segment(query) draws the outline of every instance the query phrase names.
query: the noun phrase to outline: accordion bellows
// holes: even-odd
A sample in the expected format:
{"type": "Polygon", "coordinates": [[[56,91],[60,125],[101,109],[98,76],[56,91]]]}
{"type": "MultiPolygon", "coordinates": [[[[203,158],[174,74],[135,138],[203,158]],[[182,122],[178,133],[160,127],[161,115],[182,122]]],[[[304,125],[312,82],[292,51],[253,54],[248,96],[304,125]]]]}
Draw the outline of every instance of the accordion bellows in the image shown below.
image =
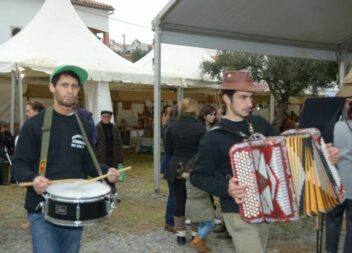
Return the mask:
{"type": "Polygon", "coordinates": [[[329,211],[343,200],[343,190],[337,170],[328,159],[328,151],[318,129],[311,128],[305,129],[291,130],[278,137],[270,137],[260,140],[247,141],[236,144],[229,150],[233,174],[239,179],[239,184],[244,184],[248,186],[244,198],[244,203],[239,205],[241,218],[249,223],[270,222],[285,222],[299,219],[299,215],[315,215],[329,211]]]}

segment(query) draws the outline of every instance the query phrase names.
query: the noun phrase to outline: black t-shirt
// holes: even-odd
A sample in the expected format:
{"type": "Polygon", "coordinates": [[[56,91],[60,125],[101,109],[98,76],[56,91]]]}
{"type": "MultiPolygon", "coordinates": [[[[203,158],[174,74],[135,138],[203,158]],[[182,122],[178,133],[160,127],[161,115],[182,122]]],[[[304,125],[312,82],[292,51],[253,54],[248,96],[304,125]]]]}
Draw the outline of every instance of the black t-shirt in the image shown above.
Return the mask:
{"type": "MultiPolygon", "coordinates": [[[[65,116],[53,111],[52,126],[51,125],[50,141],[47,160],[47,167],[45,175],[48,179],[53,180],[72,178],[82,178],[88,175],[94,177],[98,175],[87,149],[86,144],[79,128],[79,126],[74,115],[65,116]]],[[[38,166],[40,158],[42,135],[42,128],[45,111],[42,112],[26,121],[21,130],[21,134],[18,141],[13,162],[13,167],[16,177],[19,182],[32,181],[38,174],[38,166]]],[[[39,212],[36,209],[40,201],[44,199],[34,191],[32,187],[28,187],[26,196],[25,207],[29,212],[39,212]]],[[[92,136],[88,124],[83,118],[82,120],[87,136],[92,136]]],[[[106,173],[107,167],[102,165],[102,170],[106,173]]]]}

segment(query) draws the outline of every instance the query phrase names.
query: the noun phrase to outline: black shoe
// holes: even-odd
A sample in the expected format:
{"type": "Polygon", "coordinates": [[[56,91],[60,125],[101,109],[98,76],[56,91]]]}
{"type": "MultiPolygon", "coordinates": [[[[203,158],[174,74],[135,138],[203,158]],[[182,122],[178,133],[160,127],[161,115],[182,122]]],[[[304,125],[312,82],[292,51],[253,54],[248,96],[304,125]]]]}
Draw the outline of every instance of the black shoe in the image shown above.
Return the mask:
{"type": "Polygon", "coordinates": [[[216,236],[218,239],[232,239],[231,235],[229,234],[227,230],[224,231],[226,232],[220,233],[216,236]]]}
{"type": "Polygon", "coordinates": [[[186,237],[181,236],[177,236],[177,244],[180,245],[185,245],[186,243],[186,237]]]}
{"type": "Polygon", "coordinates": [[[226,230],[226,228],[224,224],[218,224],[220,225],[215,225],[215,226],[212,232],[215,233],[224,233],[226,230]]]}

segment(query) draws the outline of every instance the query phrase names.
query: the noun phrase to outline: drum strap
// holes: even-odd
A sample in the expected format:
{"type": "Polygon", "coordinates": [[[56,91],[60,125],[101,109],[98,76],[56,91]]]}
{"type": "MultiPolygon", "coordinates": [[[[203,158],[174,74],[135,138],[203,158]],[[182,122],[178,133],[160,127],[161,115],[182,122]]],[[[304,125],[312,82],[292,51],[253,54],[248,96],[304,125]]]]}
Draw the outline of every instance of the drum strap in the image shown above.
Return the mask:
{"type": "Polygon", "coordinates": [[[47,158],[49,145],[50,139],[50,133],[52,121],[53,108],[52,107],[48,107],[45,112],[43,125],[42,128],[42,135],[41,152],[39,166],[39,175],[41,176],[45,176],[46,169],[47,165],[47,158]]]}
{"type": "Polygon", "coordinates": [[[95,167],[99,175],[102,175],[102,172],[99,164],[92,148],[90,144],[89,140],[87,136],[81,120],[79,116],[75,110],[74,113],[82,134],[84,138],[86,145],[87,148],[92,160],[95,167]]]}
{"type": "MultiPolygon", "coordinates": [[[[52,122],[53,107],[48,107],[45,112],[43,125],[42,128],[42,135],[41,152],[39,166],[39,175],[41,176],[45,176],[46,169],[47,165],[47,161],[48,151],[50,141],[50,137],[52,122]]],[[[87,137],[85,130],[81,121],[80,118],[76,112],[74,112],[75,117],[78,123],[79,127],[84,139],[85,143],[94,165],[99,175],[102,175],[102,172],[98,162],[90,144],[89,140],[87,137]]]]}

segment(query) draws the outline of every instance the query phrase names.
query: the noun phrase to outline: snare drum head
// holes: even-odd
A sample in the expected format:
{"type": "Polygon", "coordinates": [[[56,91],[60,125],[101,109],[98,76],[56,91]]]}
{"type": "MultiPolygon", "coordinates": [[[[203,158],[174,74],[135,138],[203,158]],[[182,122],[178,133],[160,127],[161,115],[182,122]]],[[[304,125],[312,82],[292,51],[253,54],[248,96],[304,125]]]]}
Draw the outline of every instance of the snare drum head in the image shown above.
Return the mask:
{"type": "Polygon", "coordinates": [[[100,182],[93,182],[86,184],[79,185],[86,180],[80,180],[82,181],[66,183],[49,185],[48,189],[47,190],[48,193],[55,196],[59,196],[63,198],[71,198],[75,199],[80,198],[93,198],[98,196],[102,196],[109,193],[111,189],[110,188],[109,186],[100,182]]]}

